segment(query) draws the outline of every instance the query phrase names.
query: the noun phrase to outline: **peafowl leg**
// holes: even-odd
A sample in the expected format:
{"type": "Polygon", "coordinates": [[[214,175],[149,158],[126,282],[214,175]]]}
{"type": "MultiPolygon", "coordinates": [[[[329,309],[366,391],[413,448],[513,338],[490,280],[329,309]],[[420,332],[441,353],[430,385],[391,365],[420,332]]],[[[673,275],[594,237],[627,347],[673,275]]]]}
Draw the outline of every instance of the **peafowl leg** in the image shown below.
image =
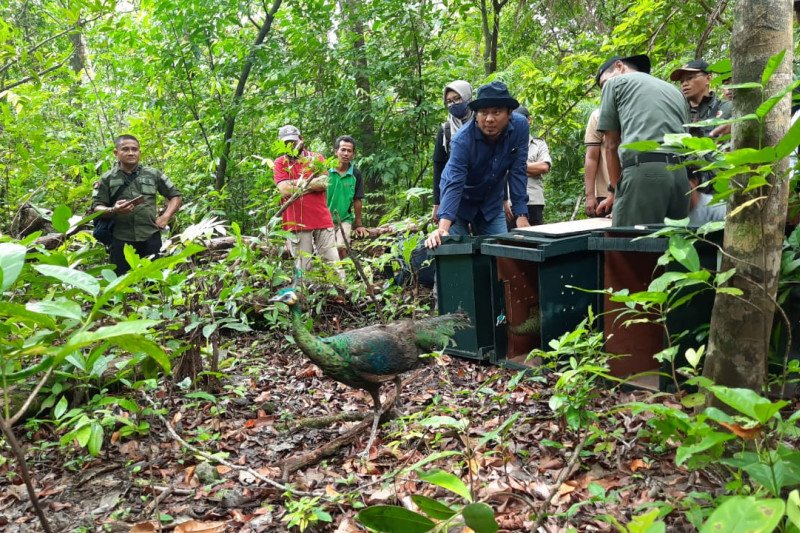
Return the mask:
{"type": "Polygon", "coordinates": [[[403,381],[400,375],[396,375],[394,379],[394,383],[396,388],[396,393],[395,406],[394,408],[396,413],[401,413],[401,392],[403,381]]]}
{"type": "Polygon", "coordinates": [[[381,409],[380,390],[379,389],[372,391],[368,391],[372,397],[374,411],[372,429],[366,448],[362,454],[364,457],[368,457],[370,452],[371,447],[376,436],[381,414],[381,409]]]}

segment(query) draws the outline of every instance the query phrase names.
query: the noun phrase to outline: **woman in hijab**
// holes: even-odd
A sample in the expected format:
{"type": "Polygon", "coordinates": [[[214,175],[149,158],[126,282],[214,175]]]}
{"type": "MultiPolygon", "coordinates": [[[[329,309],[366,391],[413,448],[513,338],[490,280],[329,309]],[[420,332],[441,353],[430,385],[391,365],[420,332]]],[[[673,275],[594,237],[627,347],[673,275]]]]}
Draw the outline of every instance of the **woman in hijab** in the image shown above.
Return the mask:
{"type": "Polygon", "coordinates": [[[438,209],[440,201],[440,191],[439,187],[441,176],[450,155],[450,141],[453,135],[465,124],[472,119],[474,112],[467,107],[472,98],[472,87],[468,82],[461,80],[455,80],[444,87],[443,94],[443,100],[448,112],[448,120],[441,124],[437,132],[433,156],[433,207],[432,218],[434,222],[438,221],[438,209]]]}

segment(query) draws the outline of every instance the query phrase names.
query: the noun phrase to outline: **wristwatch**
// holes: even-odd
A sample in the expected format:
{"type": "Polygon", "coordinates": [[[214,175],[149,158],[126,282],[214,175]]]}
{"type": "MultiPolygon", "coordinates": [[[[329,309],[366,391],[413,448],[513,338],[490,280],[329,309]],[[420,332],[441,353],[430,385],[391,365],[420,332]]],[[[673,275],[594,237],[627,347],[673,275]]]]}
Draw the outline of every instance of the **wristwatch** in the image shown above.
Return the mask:
{"type": "Polygon", "coordinates": [[[615,187],[609,183],[609,185],[607,187],[608,192],[613,193],[615,193],[615,187]]]}

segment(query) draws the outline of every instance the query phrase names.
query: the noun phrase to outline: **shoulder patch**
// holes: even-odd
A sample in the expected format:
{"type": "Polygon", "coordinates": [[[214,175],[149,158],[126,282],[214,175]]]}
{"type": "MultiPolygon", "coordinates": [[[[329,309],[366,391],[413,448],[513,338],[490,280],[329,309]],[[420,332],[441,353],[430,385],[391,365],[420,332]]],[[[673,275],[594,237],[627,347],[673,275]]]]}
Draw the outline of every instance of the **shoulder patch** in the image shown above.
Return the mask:
{"type": "Polygon", "coordinates": [[[100,187],[100,181],[95,181],[92,188],[97,189],[100,187]]]}

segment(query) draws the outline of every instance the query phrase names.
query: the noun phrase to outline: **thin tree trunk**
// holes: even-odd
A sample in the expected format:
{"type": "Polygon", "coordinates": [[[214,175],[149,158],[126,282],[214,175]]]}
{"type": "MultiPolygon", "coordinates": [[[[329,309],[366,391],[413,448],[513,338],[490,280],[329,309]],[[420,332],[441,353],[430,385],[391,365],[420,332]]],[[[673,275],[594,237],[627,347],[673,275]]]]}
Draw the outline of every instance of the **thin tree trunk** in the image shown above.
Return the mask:
{"type": "Polygon", "coordinates": [[[255,61],[256,52],[269,33],[275,15],[282,4],[282,0],[274,0],[272,7],[266,15],[266,19],[260,29],[256,39],[244,63],[231,104],[225,115],[222,153],[215,174],[215,188],[220,191],[226,183],[226,174],[235,125],[236,117],[238,113],[240,104],[250,72],[255,61]]]}
{"type": "MultiPolygon", "coordinates": [[[[723,246],[727,253],[722,263],[722,271],[735,267],[736,273],[729,284],[742,290],[749,305],[743,305],[741,299],[717,293],[712,315],[707,358],[703,374],[719,384],[761,390],[766,381],[768,348],[774,313],[788,196],[788,186],[784,175],[788,165],[785,160],[775,165],[767,185],[746,193],[737,192],[730,203],[731,211],[749,202],[754,202],[727,219],[723,246]]],[[[763,99],[783,88],[791,81],[792,49],[792,5],[787,0],[741,0],[736,3],[731,52],[734,83],[759,81],[768,58],[783,50],[787,52],[783,62],[772,77],[763,96],[758,90],[738,90],[734,102],[734,116],[740,116],[754,112],[763,99]]],[[[757,148],[776,144],[787,131],[790,117],[790,97],[786,96],[768,115],[761,138],[755,121],[733,124],[734,148],[757,148]]]]}

